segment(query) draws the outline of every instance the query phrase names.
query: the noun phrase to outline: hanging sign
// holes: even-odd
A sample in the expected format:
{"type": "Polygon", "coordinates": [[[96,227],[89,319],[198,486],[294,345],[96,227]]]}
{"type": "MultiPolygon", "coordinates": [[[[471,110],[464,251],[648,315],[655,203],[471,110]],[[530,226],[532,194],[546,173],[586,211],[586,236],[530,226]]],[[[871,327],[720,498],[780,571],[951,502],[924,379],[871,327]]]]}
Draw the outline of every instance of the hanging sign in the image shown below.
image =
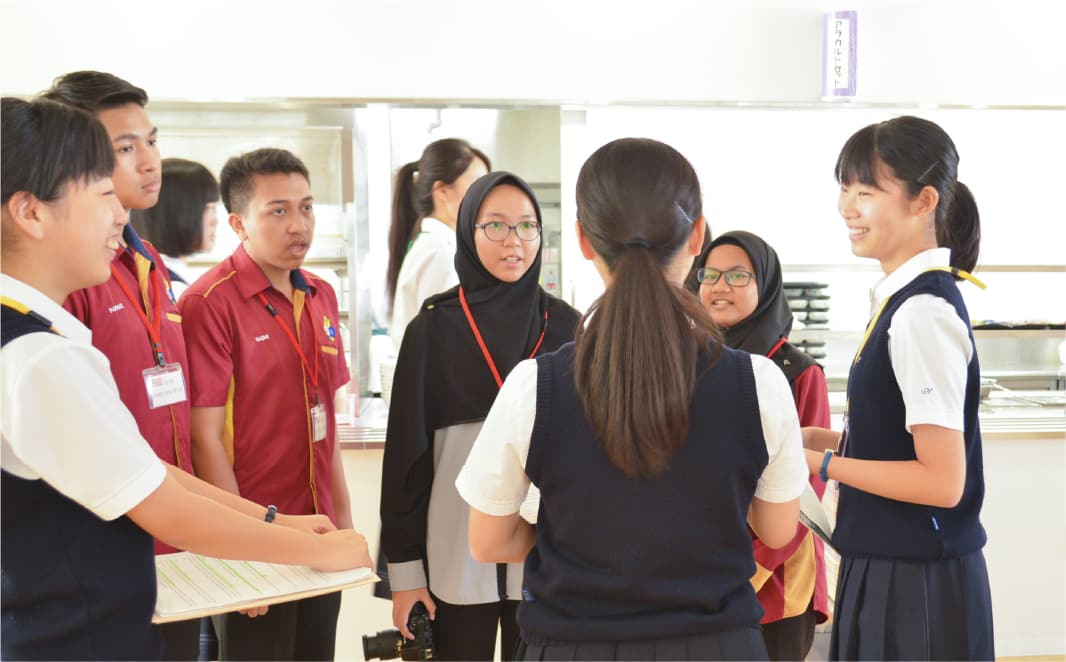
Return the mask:
{"type": "Polygon", "coordinates": [[[854,97],[856,93],[856,56],[857,12],[853,10],[826,12],[824,24],[822,91],[823,97],[838,98],[854,97]]]}

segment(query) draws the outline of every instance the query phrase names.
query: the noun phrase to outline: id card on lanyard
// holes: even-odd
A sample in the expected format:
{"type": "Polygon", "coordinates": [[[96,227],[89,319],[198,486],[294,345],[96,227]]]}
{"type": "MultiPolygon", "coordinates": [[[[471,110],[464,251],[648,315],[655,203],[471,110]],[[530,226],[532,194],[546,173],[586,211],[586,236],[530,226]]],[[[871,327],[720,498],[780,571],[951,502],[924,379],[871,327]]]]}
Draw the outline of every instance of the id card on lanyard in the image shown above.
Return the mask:
{"type": "MultiPolygon", "coordinates": [[[[261,291],[258,296],[269,314],[273,317],[288,338],[301,360],[306,371],[312,382],[314,389],[314,404],[310,406],[309,411],[312,427],[312,442],[318,442],[326,438],[328,427],[325,406],[319,401],[319,370],[320,360],[318,351],[314,351],[314,366],[313,370],[295,334],[284,323],[279,316],[277,310],[266,298],[261,291]]],[[[313,337],[313,344],[317,344],[317,340],[313,337]]],[[[309,304],[307,313],[311,315],[309,304]]],[[[314,333],[314,324],[312,324],[312,333],[314,333]]],[[[294,323],[299,323],[294,319],[294,323]]]]}
{"type": "Polygon", "coordinates": [[[153,273],[147,260],[134,257],[138,273],[138,281],[142,283],[143,301],[138,301],[124,281],[118,268],[112,263],[111,268],[114,279],[131,303],[147,331],[151,344],[156,365],[142,371],[142,375],[150,408],[154,409],[182,402],[187,399],[187,391],[181,363],[166,363],[161,336],[162,317],[164,317],[162,291],[160,284],[161,276],[153,273]],[[148,296],[148,282],[144,282],[144,278],[151,282],[156,305],[152,306],[148,296]]]}

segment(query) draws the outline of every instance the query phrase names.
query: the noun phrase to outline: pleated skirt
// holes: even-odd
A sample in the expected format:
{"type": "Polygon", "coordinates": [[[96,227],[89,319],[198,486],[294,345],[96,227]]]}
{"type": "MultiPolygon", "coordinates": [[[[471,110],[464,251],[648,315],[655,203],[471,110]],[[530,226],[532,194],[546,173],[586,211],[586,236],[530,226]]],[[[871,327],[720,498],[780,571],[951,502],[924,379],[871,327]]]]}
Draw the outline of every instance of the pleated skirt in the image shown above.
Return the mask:
{"type": "Polygon", "coordinates": [[[768,660],[760,627],[749,627],[720,632],[682,637],[647,640],[583,642],[553,642],[520,640],[516,652],[515,660],[571,660],[580,661],[603,660],[768,660]]]}
{"type": "Polygon", "coordinates": [[[992,608],[987,568],[981,551],[955,559],[928,561],[912,561],[843,557],[840,562],[830,653],[830,660],[994,660],[992,608]]]}

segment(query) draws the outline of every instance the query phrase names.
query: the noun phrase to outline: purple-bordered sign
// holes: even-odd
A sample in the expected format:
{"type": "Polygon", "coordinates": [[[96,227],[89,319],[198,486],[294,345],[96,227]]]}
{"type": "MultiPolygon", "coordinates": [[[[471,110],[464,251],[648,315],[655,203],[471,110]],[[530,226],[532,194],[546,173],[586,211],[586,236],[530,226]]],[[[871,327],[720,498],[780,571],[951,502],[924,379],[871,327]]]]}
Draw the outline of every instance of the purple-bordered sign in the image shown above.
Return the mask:
{"type": "Polygon", "coordinates": [[[853,97],[856,93],[856,76],[857,12],[853,10],[826,12],[823,48],[822,90],[823,97],[853,97]]]}

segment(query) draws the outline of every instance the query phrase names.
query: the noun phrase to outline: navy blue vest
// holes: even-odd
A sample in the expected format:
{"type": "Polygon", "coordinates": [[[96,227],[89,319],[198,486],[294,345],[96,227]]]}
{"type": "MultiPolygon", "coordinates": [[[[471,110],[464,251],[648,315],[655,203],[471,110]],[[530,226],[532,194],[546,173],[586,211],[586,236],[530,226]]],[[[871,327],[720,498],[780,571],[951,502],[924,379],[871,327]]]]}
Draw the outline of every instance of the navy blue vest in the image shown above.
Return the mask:
{"type": "MultiPolygon", "coordinates": [[[[841,484],[834,541],[841,553],[851,556],[929,560],[959,557],[981,549],[987,539],[979,518],[984,492],[982,452],[978,416],[980,373],[975,347],[967,374],[964,410],[964,436],[966,460],[966,476],[963,494],[958,505],[947,509],[887,499],[841,484]]],[[[920,294],[930,294],[945,299],[968,325],[969,317],[960,292],[951,275],[940,270],[922,273],[890,298],[849,376],[848,387],[850,402],[845,456],[873,460],[916,460],[913,436],[905,430],[905,407],[888,352],[888,330],[895,312],[908,298],[920,294]]]]}
{"type": "MultiPolygon", "coordinates": [[[[577,396],[572,373],[574,346],[571,342],[556,352],[538,357],[537,411],[525,472],[542,492],[535,541],[525,565],[526,597],[517,614],[525,638],[530,641],[617,641],[703,634],[738,627],[757,627],[763,611],[748,580],[756,571],[746,517],[758,480],[768,461],[749,354],[726,348],[716,365],[697,374],[688,438],[663,476],[655,479],[630,479],[611,464],[592,430],[577,396]]],[[[618,407],[641,407],[643,402],[619,402],[618,407]]]]}
{"type": "MultiPolygon", "coordinates": [[[[163,642],[150,624],[156,597],[153,539],[125,516],[107,523],[42,480],[26,480],[4,471],[0,475],[0,524],[3,543],[0,547],[2,623],[0,655],[4,660],[27,659],[133,660],[161,659],[163,642]]],[[[3,306],[0,324],[3,345],[24,334],[50,331],[46,322],[3,306]]]]}

